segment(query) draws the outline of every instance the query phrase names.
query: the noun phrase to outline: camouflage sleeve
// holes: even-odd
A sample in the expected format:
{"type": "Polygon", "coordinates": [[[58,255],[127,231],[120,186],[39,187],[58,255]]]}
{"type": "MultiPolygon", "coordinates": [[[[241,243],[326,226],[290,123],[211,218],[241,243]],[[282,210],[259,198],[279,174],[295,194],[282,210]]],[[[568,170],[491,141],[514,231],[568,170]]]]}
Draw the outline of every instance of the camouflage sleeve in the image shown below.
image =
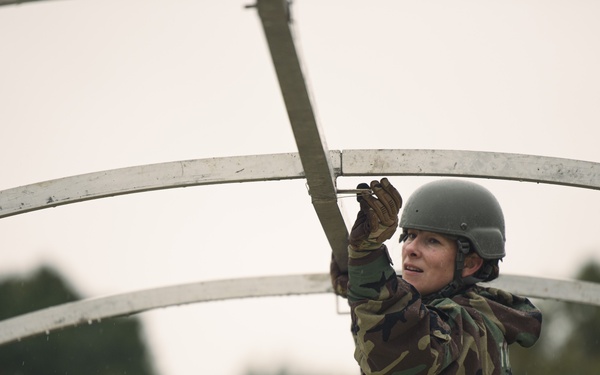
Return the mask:
{"type": "Polygon", "coordinates": [[[420,295],[413,287],[398,277],[391,265],[386,247],[382,246],[378,251],[360,252],[349,249],[349,281],[348,298],[351,306],[352,330],[356,346],[355,357],[364,373],[371,374],[403,374],[438,373],[457,359],[460,351],[452,337],[457,331],[451,332],[451,327],[446,322],[444,313],[421,303],[420,295]]]}

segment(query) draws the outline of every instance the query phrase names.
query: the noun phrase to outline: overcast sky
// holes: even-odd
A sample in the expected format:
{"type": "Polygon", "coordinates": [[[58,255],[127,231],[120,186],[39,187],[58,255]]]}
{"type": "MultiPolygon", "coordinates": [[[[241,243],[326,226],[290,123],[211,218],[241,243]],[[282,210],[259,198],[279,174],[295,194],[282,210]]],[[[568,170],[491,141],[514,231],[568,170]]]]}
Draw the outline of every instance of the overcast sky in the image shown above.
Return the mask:
{"type": "MultiPolygon", "coordinates": [[[[297,151],[256,10],[243,8],[249,1],[158,0],[61,0],[0,7],[0,93],[2,134],[0,190],[52,179],[116,168],[189,159],[297,151]]],[[[448,149],[506,152],[600,161],[599,135],[600,70],[599,22],[600,4],[596,1],[416,1],[296,0],[293,5],[294,31],[320,124],[330,150],[359,149],[448,149]]],[[[330,251],[302,180],[210,186],[143,193],[63,206],[2,219],[0,223],[1,273],[10,276],[49,263],[64,273],[79,293],[91,297],[196,281],[255,276],[328,272],[330,251]]],[[[169,308],[141,314],[156,362],[163,375],[213,374],[240,375],[246,367],[278,366],[290,361],[295,372],[307,368],[330,374],[356,374],[348,315],[337,315],[334,296],[322,295],[219,302],[169,308]]],[[[492,190],[504,208],[507,224],[507,257],[500,268],[503,273],[560,278],[569,278],[589,258],[600,260],[600,238],[597,234],[600,195],[597,191],[517,182],[476,180],[492,190]]],[[[416,187],[433,178],[397,177],[390,179],[406,199],[416,187]]],[[[339,178],[338,187],[353,188],[360,179],[339,178]]],[[[390,250],[400,262],[396,235],[390,250]]],[[[342,201],[354,217],[355,200],[342,201]]]]}

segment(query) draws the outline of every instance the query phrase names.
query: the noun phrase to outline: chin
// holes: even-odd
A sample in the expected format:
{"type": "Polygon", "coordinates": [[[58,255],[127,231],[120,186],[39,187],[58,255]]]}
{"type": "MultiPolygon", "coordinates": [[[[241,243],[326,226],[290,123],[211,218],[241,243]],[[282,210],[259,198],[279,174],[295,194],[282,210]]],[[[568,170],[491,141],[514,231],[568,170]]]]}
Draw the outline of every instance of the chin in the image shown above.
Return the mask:
{"type": "Polygon", "coordinates": [[[419,283],[411,282],[413,281],[409,279],[411,278],[404,278],[404,280],[414,287],[420,294],[422,294],[421,290],[422,290],[419,285],[419,283]]]}

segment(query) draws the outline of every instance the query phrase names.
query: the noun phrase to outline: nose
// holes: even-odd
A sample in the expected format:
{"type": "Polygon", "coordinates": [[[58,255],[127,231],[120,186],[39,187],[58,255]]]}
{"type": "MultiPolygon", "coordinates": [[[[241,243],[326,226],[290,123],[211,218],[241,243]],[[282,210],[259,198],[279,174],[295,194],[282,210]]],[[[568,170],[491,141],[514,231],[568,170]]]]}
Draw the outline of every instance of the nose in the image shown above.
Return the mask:
{"type": "Polygon", "coordinates": [[[406,241],[403,243],[402,250],[403,254],[405,257],[407,256],[412,258],[420,256],[421,253],[419,247],[418,243],[418,239],[415,239],[411,241],[406,241]]]}

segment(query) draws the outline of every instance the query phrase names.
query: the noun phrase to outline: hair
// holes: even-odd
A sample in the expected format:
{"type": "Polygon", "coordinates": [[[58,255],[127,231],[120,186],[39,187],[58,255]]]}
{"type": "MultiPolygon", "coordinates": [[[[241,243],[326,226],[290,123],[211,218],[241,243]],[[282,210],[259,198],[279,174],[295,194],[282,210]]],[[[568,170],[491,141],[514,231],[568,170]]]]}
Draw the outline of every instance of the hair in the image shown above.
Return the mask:
{"type": "Polygon", "coordinates": [[[480,268],[474,275],[475,277],[479,279],[483,282],[488,282],[498,278],[499,274],[499,259],[491,259],[489,260],[485,260],[480,268]]]}
{"type": "MultiPolygon", "coordinates": [[[[472,276],[480,282],[489,282],[499,277],[499,261],[502,259],[483,259],[483,263],[481,267],[472,276]]],[[[470,247],[468,255],[475,254],[480,257],[479,253],[476,249],[474,245],[470,240],[466,238],[461,236],[462,239],[468,241],[470,247]]]]}

